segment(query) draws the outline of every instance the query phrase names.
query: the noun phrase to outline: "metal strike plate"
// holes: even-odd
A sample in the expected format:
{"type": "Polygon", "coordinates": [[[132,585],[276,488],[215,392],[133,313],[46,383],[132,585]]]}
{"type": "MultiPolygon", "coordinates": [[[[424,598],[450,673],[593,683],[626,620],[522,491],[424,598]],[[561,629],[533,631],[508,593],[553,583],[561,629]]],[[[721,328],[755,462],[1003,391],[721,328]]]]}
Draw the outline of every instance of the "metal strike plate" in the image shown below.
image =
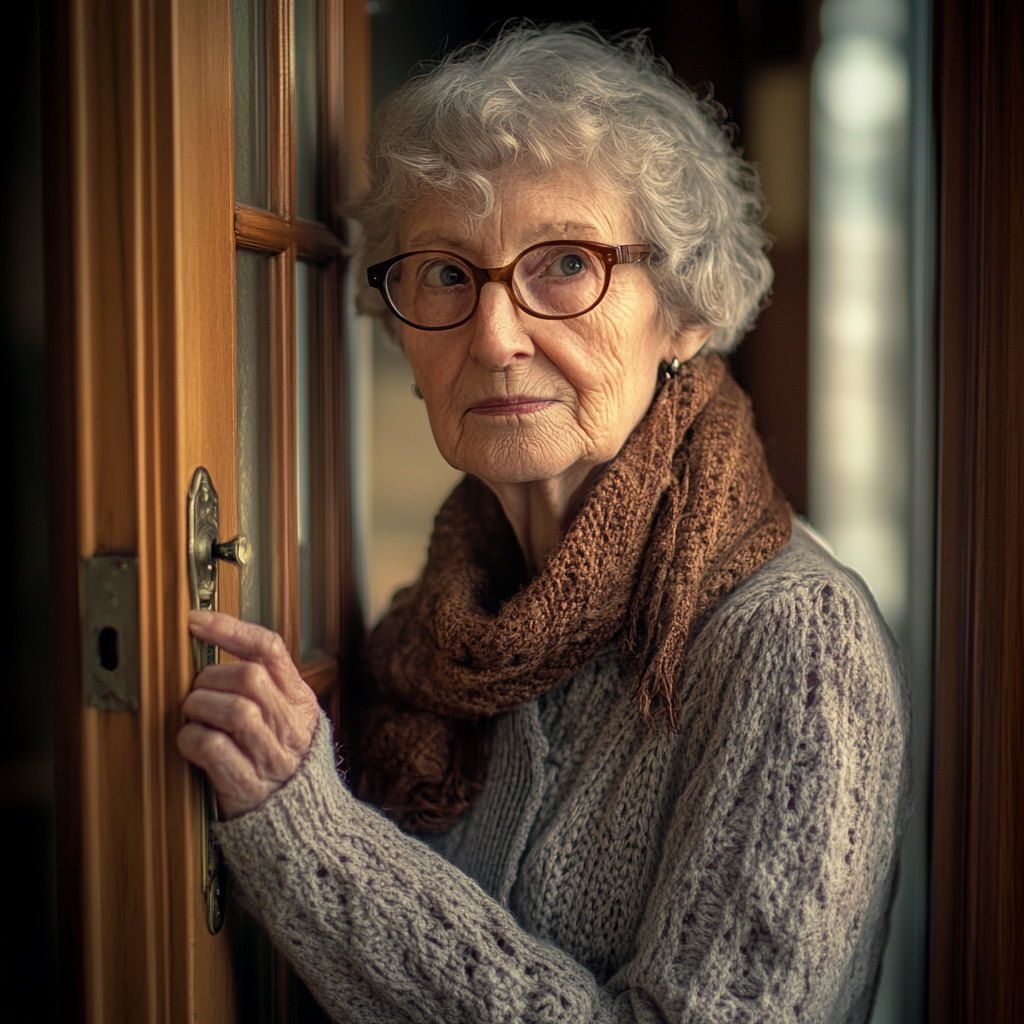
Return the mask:
{"type": "Polygon", "coordinates": [[[140,653],[138,603],[138,560],[133,555],[100,555],[81,561],[81,594],[83,614],[83,688],[85,705],[103,710],[138,710],[140,698],[140,653]]]}

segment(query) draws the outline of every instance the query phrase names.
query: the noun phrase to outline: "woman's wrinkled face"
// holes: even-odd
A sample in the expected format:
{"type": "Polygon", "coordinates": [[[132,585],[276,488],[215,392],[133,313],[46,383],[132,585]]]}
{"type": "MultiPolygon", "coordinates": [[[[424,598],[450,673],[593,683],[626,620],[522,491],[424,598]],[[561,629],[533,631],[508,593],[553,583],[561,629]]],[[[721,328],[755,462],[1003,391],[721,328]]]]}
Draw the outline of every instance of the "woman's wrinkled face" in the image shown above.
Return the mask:
{"type": "MultiPolygon", "coordinates": [[[[424,399],[438,449],[452,466],[492,484],[512,484],[551,480],[569,472],[575,478],[613,459],[644,415],[655,393],[659,363],[677,356],[684,361],[701,346],[707,331],[668,332],[661,321],[654,287],[644,265],[616,265],[605,298],[590,312],[569,320],[541,320],[515,307],[505,286],[494,282],[483,286],[475,315],[460,327],[431,333],[402,325],[402,341],[424,399]]],[[[439,249],[455,252],[481,267],[505,266],[532,243],[566,238],[620,245],[641,243],[625,205],[566,174],[531,177],[501,187],[493,213],[484,220],[469,218],[444,201],[425,203],[406,214],[400,225],[401,251],[439,249]]]]}

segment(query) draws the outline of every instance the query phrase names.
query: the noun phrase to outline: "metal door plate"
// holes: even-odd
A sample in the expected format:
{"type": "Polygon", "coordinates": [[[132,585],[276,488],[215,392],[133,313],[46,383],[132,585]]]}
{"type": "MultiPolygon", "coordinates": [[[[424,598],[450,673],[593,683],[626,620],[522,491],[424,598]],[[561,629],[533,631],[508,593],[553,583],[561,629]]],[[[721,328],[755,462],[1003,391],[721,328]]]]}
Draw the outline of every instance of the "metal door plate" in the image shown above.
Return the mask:
{"type": "MultiPolygon", "coordinates": [[[[187,555],[190,589],[190,602],[193,610],[218,610],[217,593],[218,569],[214,550],[218,537],[218,496],[208,472],[204,467],[198,467],[193,475],[187,501],[187,555]]],[[[206,776],[198,772],[200,832],[200,870],[209,932],[217,935],[223,923],[225,906],[224,866],[220,852],[213,841],[210,826],[217,818],[216,795],[206,776]]],[[[192,637],[194,666],[197,673],[207,666],[216,664],[220,658],[218,648],[192,637]]]]}
{"type": "MultiPolygon", "coordinates": [[[[208,471],[200,466],[194,473],[188,497],[187,541],[191,607],[195,610],[217,610],[218,565],[213,550],[218,537],[218,497],[208,471]]],[[[196,673],[208,665],[216,664],[219,659],[218,649],[193,637],[193,656],[196,673]]]]}
{"type": "Polygon", "coordinates": [[[83,688],[85,705],[103,710],[138,710],[140,698],[140,665],[138,611],[138,559],[132,555],[101,555],[81,560],[81,594],[83,614],[83,688]]]}

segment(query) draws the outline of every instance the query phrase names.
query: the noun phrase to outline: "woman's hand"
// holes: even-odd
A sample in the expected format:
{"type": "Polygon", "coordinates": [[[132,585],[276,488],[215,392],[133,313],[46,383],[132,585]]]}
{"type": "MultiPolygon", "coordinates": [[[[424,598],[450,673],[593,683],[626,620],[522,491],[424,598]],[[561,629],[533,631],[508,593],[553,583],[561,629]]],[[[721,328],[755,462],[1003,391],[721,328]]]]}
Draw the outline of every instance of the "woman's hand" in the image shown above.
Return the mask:
{"type": "Polygon", "coordinates": [[[190,612],[189,625],[191,634],[238,657],[241,661],[208,666],[200,672],[183,706],[187,723],[178,731],[177,742],[181,754],[207,773],[216,791],[220,808],[228,819],[259,807],[268,797],[292,777],[309,748],[320,716],[316,696],[301,678],[280,636],[269,630],[219,612],[190,612]]]}

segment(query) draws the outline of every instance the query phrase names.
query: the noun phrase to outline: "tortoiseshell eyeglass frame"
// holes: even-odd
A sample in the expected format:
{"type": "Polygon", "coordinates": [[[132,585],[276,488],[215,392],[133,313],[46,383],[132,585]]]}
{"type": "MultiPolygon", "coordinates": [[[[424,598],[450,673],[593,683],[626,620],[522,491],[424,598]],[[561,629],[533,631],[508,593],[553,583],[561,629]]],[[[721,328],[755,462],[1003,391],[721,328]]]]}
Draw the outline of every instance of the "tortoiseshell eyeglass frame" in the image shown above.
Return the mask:
{"type": "Polygon", "coordinates": [[[650,246],[638,244],[611,245],[589,241],[566,239],[555,239],[540,242],[528,247],[506,266],[495,268],[479,268],[458,253],[439,249],[414,250],[402,253],[367,268],[368,283],[380,293],[390,311],[402,322],[418,330],[431,331],[451,330],[468,322],[475,313],[479,303],[481,289],[484,284],[495,282],[505,285],[513,304],[526,313],[539,319],[554,320],[572,319],[590,312],[602,301],[609,287],[612,267],[618,264],[631,264],[654,261],[658,252],[650,246]],[[391,267],[403,259],[422,253],[432,253],[452,257],[472,271],[475,288],[475,297],[472,309],[465,317],[454,323],[441,326],[424,326],[411,321],[398,310],[388,293],[387,274],[391,267]],[[517,264],[529,253],[547,246],[570,246],[585,249],[599,256],[605,269],[605,277],[599,296],[586,308],[573,314],[544,314],[529,308],[517,295],[513,286],[513,277],[517,264]]]}

